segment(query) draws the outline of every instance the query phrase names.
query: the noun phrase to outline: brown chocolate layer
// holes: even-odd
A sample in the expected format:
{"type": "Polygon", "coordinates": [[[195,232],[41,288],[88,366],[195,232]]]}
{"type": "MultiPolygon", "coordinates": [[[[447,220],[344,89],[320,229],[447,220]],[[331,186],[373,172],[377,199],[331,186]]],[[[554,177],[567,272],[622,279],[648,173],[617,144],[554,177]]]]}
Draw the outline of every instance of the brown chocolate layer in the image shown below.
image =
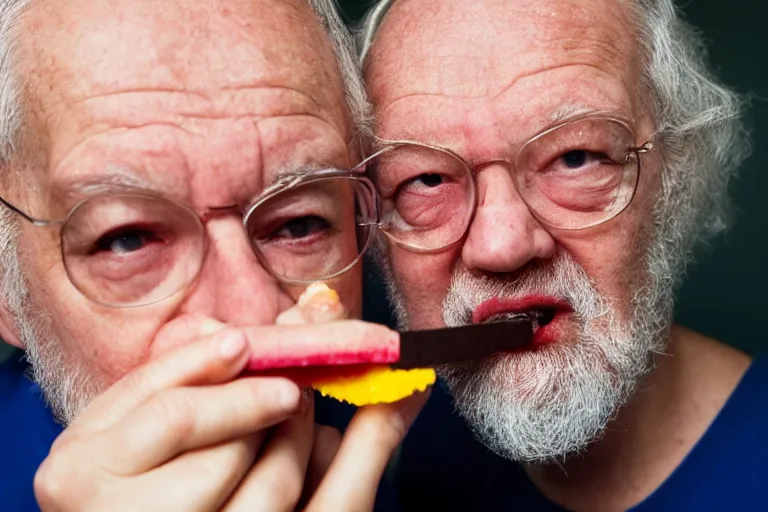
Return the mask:
{"type": "Polygon", "coordinates": [[[474,324],[458,327],[418,331],[409,331],[400,333],[400,357],[398,362],[391,364],[391,368],[408,369],[431,367],[442,364],[481,359],[495,353],[512,350],[529,344],[533,337],[533,325],[531,319],[525,319],[494,323],[474,324]]]}

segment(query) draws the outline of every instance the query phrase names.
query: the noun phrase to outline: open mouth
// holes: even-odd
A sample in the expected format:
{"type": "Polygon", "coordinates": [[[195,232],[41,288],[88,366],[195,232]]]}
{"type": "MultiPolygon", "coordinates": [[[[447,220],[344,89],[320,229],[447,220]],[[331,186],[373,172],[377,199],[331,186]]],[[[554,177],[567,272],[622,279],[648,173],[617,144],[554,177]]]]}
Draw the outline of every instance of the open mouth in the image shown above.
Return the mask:
{"type": "Polygon", "coordinates": [[[552,307],[539,308],[531,309],[519,312],[506,312],[490,316],[484,320],[485,323],[510,321],[520,319],[530,319],[533,323],[534,332],[540,328],[545,327],[553,321],[557,312],[556,308],[552,307]]]}
{"type": "Polygon", "coordinates": [[[569,314],[574,311],[568,303],[550,296],[527,296],[522,298],[512,299],[493,298],[479,305],[473,312],[472,323],[502,322],[518,319],[530,319],[533,324],[534,335],[533,344],[538,345],[555,341],[563,334],[562,327],[567,325],[569,314]]]}

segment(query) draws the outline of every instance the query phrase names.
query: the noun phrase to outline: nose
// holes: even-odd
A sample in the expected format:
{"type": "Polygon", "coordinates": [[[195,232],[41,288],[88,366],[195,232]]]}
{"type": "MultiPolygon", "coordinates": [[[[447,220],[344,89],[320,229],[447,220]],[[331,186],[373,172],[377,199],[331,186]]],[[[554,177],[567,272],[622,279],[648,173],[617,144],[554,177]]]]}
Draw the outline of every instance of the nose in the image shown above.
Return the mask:
{"type": "Polygon", "coordinates": [[[478,199],[477,209],[462,249],[462,259],[467,268],[483,272],[500,273],[509,273],[515,271],[534,259],[546,259],[554,256],[556,248],[554,239],[533,216],[519,194],[506,165],[501,163],[494,163],[481,169],[476,179],[478,199]]]}
{"type": "Polygon", "coordinates": [[[278,314],[292,305],[293,301],[281,288],[278,282],[262,265],[254,254],[241,222],[237,218],[228,216],[211,220],[206,223],[208,234],[208,250],[197,280],[189,291],[182,306],[181,314],[200,315],[215,319],[234,327],[250,325],[273,324],[278,314]]]}

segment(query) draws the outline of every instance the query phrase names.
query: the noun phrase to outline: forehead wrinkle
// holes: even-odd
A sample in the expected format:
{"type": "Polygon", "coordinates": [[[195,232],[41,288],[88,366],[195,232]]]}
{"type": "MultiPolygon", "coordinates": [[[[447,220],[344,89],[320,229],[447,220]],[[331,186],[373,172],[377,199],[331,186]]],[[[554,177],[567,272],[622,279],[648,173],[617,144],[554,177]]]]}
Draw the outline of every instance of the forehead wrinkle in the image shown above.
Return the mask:
{"type": "Polygon", "coordinates": [[[334,119],[327,116],[328,110],[321,107],[317,100],[291,88],[270,86],[257,88],[243,87],[229,90],[230,94],[218,100],[209,97],[202,93],[179,91],[170,91],[149,89],[117,91],[82,99],[78,103],[85,108],[84,114],[92,124],[99,123],[113,124],[128,128],[144,126],[150,124],[164,124],[181,127],[185,119],[211,120],[252,118],[256,120],[273,117],[292,117],[307,116],[316,117],[332,127],[334,119]]]}
{"type": "MultiPolygon", "coordinates": [[[[468,83],[465,77],[468,73],[488,77],[480,83],[486,84],[494,79],[486,73],[468,71],[467,66],[498,71],[518,69],[528,73],[540,65],[542,57],[562,60],[568,57],[575,61],[608,67],[612,73],[627,75],[625,67],[627,53],[632,41],[625,29],[627,10],[613,9],[620,12],[599,11],[579,2],[544,2],[531,4],[517,19],[512,16],[521,9],[510,8],[510,2],[504,3],[503,9],[492,9],[493,2],[472,2],[472,17],[461,16],[463,4],[452,4],[440,9],[432,9],[417,0],[404,1],[404,8],[399,1],[393,7],[375,42],[380,48],[371,58],[368,69],[378,68],[374,80],[373,94],[379,93],[387,85],[414,86],[425,92],[445,91],[446,87],[435,87],[436,75],[455,88],[457,82],[468,83]],[[405,80],[402,55],[408,54],[412,65],[418,66],[420,62],[430,65],[436,55],[457,60],[454,66],[443,66],[443,71],[429,74],[433,82],[426,90],[424,80],[405,80]],[[408,30],[403,28],[407,22],[425,18],[424,12],[432,13],[429,24],[421,23],[408,30]],[[497,43],[493,49],[488,49],[487,39],[497,33],[497,43]],[[465,69],[461,75],[447,74],[448,69],[465,69]],[[475,33],[482,25],[482,34],[475,33]],[[516,66],[510,66],[507,62],[515,62],[516,66]],[[391,74],[393,78],[383,78],[391,74]]],[[[473,83],[472,93],[477,94],[473,83]]]]}
{"type": "Polygon", "coordinates": [[[240,16],[227,6],[262,2],[215,2],[217,9],[229,13],[213,22],[200,15],[198,6],[186,13],[170,2],[147,12],[150,2],[137,2],[136,9],[119,3],[119,13],[105,19],[104,8],[93,8],[97,1],[81,0],[76,5],[88,5],[84,19],[79,19],[70,9],[53,7],[31,9],[27,16],[25,44],[26,76],[36,91],[34,99],[43,101],[51,111],[55,103],[71,105],[86,96],[97,96],[113,91],[129,91],[149,88],[200,96],[198,108],[205,109],[207,101],[220,101],[215,93],[251,88],[255,86],[294,88],[308,98],[308,106],[344,129],[348,129],[343,90],[330,43],[324,44],[316,36],[325,34],[309,8],[301,2],[276,2],[274,6],[283,16],[276,16],[273,8],[267,17],[262,10],[249,9],[251,16],[240,16]],[[181,24],[179,19],[169,20],[166,11],[179,12],[192,21],[181,24]],[[94,46],[88,38],[101,37],[104,44],[94,46]],[[103,19],[115,26],[108,31],[99,21],[103,19]],[[82,53],[83,59],[75,58],[75,48],[82,53]],[[130,37],[137,31],[147,37],[130,37]],[[43,34],[50,36],[43,40],[33,34],[43,34]]]}
{"type": "Polygon", "coordinates": [[[152,192],[153,188],[149,181],[142,178],[137,174],[129,171],[126,166],[118,165],[109,165],[103,174],[87,176],[86,178],[70,176],[53,180],[51,184],[50,194],[53,199],[65,201],[109,193],[132,192],[152,192]]]}

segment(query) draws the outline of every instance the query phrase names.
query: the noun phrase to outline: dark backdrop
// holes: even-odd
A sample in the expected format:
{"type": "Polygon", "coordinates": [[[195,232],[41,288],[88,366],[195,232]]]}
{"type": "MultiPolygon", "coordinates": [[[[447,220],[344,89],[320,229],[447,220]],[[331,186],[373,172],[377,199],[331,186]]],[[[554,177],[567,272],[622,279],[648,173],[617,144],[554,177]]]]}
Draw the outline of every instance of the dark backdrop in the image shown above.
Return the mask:
{"type": "MultiPolygon", "coordinates": [[[[755,152],[742,169],[740,177],[730,187],[737,209],[735,221],[727,233],[714,241],[710,248],[699,250],[696,255],[697,263],[690,267],[687,281],[678,294],[677,318],[682,323],[733,345],[752,351],[768,351],[768,337],[763,333],[762,322],[768,309],[766,294],[768,274],[764,269],[768,214],[768,147],[762,141],[768,141],[768,32],[768,0],[692,0],[679,4],[690,22],[701,29],[710,42],[710,58],[721,78],[729,85],[751,98],[750,122],[754,133],[755,152]]],[[[381,292],[380,284],[370,283],[366,295],[368,316],[375,319],[385,319],[385,308],[375,296],[381,292]]],[[[356,22],[371,2],[356,0],[339,0],[348,20],[356,22]]]]}

